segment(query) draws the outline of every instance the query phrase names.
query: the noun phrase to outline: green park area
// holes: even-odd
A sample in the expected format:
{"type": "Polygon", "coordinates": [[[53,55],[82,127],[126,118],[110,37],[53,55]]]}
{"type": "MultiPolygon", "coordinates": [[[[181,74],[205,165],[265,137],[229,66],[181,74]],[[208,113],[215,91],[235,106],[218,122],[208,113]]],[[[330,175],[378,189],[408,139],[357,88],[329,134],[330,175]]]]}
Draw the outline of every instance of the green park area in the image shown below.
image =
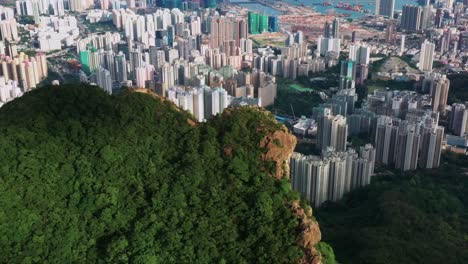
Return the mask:
{"type": "Polygon", "coordinates": [[[277,78],[277,97],[273,106],[268,108],[274,113],[293,116],[293,115],[298,116],[304,115],[307,116],[311,116],[313,107],[317,106],[319,104],[323,102],[320,97],[314,88],[304,87],[299,81],[295,81],[281,78],[277,78]]]}
{"type": "Polygon", "coordinates": [[[297,84],[292,84],[290,85],[289,86],[289,87],[297,91],[301,92],[305,92],[314,91],[314,89],[312,88],[308,88],[301,86],[303,85],[297,84]]]}

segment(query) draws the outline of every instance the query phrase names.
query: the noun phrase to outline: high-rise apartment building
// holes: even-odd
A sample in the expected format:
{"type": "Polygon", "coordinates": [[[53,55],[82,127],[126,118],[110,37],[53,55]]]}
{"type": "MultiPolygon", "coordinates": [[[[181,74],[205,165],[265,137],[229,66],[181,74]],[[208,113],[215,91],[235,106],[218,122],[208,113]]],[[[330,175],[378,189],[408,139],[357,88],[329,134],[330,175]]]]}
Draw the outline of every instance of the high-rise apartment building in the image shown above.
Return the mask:
{"type": "MultiPolygon", "coordinates": [[[[365,45],[356,44],[354,45],[350,45],[349,50],[349,55],[348,60],[351,61],[355,62],[356,66],[355,81],[355,83],[359,84],[363,84],[366,79],[367,79],[368,75],[368,65],[370,61],[370,49],[369,47],[365,45]]],[[[352,82],[350,87],[351,88],[352,86],[352,82]]]]}
{"type": "Polygon", "coordinates": [[[422,9],[420,6],[406,5],[404,5],[402,11],[401,23],[400,25],[401,29],[412,32],[415,32],[420,30],[421,23],[422,9]]]}
{"type": "Polygon", "coordinates": [[[399,129],[398,124],[394,124],[391,117],[384,116],[380,116],[377,120],[376,132],[375,135],[376,157],[376,162],[382,164],[389,165],[394,163],[394,159],[395,149],[397,139],[398,129],[399,129]]]}
{"type": "Polygon", "coordinates": [[[339,55],[341,50],[340,45],[341,42],[340,39],[336,38],[319,37],[317,40],[317,49],[320,54],[320,55],[325,56],[330,55],[328,54],[333,53],[336,55],[337,59],[339,55]]]}
{"type": "Polygon", "coordinates": [[[429,41],[425,40],[421,46],[418,66],[419,70],[424,71],[432,71],[434,56],[435,45],[429,41]]]}
{"type": "Polygon", "coordinates": [[[335,18],[332,23],[332,38],[336,38],[339,39],[340,37],[340,23],[338,19],[339,18],[335,18]]]}
{"type": "Polygon", "coordinates": [[[354,61],[357,64],[365,64],[365,65],[369,64],[370,58],[370,48],[366,45],[357,44],[353,45],[350,45],[349,48],[349,57],[348,57],[350,61],[354,61]]]}
{"type": "Polygon", "coordinates": [[[323,151],[322,157],[314,156],[306,156],[299,153],[293,153],[290,162],[291,181],[293,189],[301,193],[303,197],[311,201],[314,206],[318,207],[326,201],[336,201],[342,198],[344,194],[356,188],[364,186],[370,183],[370,179],[373,174],[375,151],[371,145],[367,145],[361,148],[360,153],[360,157],[354,149],[350,149],[346,151],[338,152],[332,148],[328,148],[323,151]]]}
{"type": "Polygon", "coordinates": [[[346,151],[346,146],[348,131],[348,126],[346,122],[346,117],[339,115],[333,116],[329,108],[324,108],[322,112],[317,115],[317,145],[319,149],[323,150],[328,147],[332,147],[338,151],[346,151]]]}
{"type": "Polygon", "coordinates": [[[418,164],[419,150],[421,142],[421,137],[417,126],[413,124],[405,124],[401,125],[397,135],[396,141],[395,152],[395,166],[396,168],[404,171],[416,169],[418,164]]]}
{"type": "Polygon", "coordinates": [[[393,18],[394,11],[395,5],[395,0],[376,0],[376,7],[375,14],[378,16],[382,16],[390,18],[393,18]]]}
{"type": "Polygon", "coordinates": [[[442,147],[442,142],[444,138],[444,128],[440,126],[435,126],[437,127],[422,128],[421,137],[421,147],[419,163],[419,167],[424,168],[438,168],[440,164],[441,151],[442,147]]]}
{"type": "Polygon", "coordinates": [[[298,153],[293,153],[290,166],[291,176],[291,181],[293,189],[301,193],[303,197],[311,201],[311,202],[315,207],[319,207],[323,203],[328,200],[329,168],[329,164],[328,160],[323,160],[317,156],[304,156],[298,153]]]}
{"type": "Polygon", "coordinates": [[[435,168],[439,166],[440,160],[440,155],[444,131],[443,128],[437,125],[438,119],[436,114],[419,109],[414,109],[408,112],[406,121],[386,116],[378,116],[375,134],[376,155],[375,159],[377,163],[388,165],[394,164],[396,168],[404,171],[416,169],[418,166],[422,168],[435,168]]]}
{"type": "Polygon", "coordinates": [[[426,5],[422,7],[421,26],[420,25],[421,30],[429,29],[433,23],[432,22],[433,14],[431,5],[426,5]]]}
{"type": "Polygon", "coordinates": [[[451,105],[450,122],[449,126],[451,131],[451,132],[458,136],[464,136],[468,131],[468,110],[465,104],[461,104],[455,103],[451,105]]]}
{"type": "Polygon", "coordinates": [[[205,86],[204,91],[204,105],[205,109],[204,114],[205,118],[208,118],[223,112],[223,110],[229,106],[229,97],[227,91],[221,88],[217,88],[213,89],[205,86]]]}
{"type": "Polygon", "coordinates": [[[450,80],[445,76],[447,75],[438,75],[432,79],[430,92],[432,100],[432,109],[434,112],[438,112],[444,115],[446,110],[447,104],[448,95],[450,86],[450,80]]]}
{"type": "Polygon", "coordinates": [[[111,75],[109,71],[101,67],[97,69],[96,74],[96,84],[105,91],[110,94],[112,94],[112,84],[111,75]]]}
{"type": "Polygon", "coordinates": [[[396,37],[397,27],[396,29],[397,21],[398,20],[390,19],[387,22],[386,26],[385,39],[387,43],[391,43],[395,41],[396,37]]]}
{"type": "Polygon", "coordinates": [[[21,87],[23,92],[25,92],[35,88],[38,83],[47,77],[48,73],[47,66],[47,62],[45,54],[41,53],[37,54],[33,57],[28,56],[22,52],[14,58],[8,57],[4,57],[0,59],[1,69],[1,73],[5,80],[5,82],[12,80],[14,81],[16,86],[21,87]]]}
{"type": "Polygon", "coordinates": [[[341,64],[339,82],[339,88],[342,89],[351,89],[355,88],[356,72],[356,62],[352,60],[348,60],[346,61],[342,61],[341,64]]]}
{"type": "Polygon", "coordinates": [[[405,43],[406,37],[403,33],[401,36],[400,44],[399,55],[402,56],[405,50],[405,43]]]}

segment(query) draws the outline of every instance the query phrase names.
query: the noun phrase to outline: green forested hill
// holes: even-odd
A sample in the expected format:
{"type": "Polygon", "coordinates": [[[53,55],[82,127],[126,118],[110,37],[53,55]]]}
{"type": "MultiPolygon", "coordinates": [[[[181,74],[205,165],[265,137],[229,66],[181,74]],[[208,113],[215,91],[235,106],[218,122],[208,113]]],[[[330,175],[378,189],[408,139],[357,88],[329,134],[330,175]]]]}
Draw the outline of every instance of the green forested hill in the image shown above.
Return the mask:
{"type": "Polygon", "coordinates": [[[109,96],[96,87],[45,87],[31,92],[0,108],[0,263],[248,263],[279,263],[295,261],[302,257],[302,251],[296,244],[298,220],[290,211],[291,200],[297,199],[286,180],[277,180],[267,174],[275,166],[258,158],[264,150],[259,147],[259,142],[265,135],[279,128],[271,116],[250,108],[231,111],[205,124],[194,125],[187,113],[177,110],[171,103],[155,99],[148,95],[137,93],[109,96]]]}
{"type": "Polygon", "coordinates": [[[370,185],[362,189],[351,192],[340,203],[330,203],[316,212],[316,216],[321,225],[323,240],[333,246],[337,259],[341,263],[387,264],[400,263],[416,263],[427,264],[434,263],[461,264],[468,263],[468,178],[467,171],[464,167],[468,166],[467,157],[445,156],[446,164],[436,170],[426,170],[378,178],[370,185]]]}

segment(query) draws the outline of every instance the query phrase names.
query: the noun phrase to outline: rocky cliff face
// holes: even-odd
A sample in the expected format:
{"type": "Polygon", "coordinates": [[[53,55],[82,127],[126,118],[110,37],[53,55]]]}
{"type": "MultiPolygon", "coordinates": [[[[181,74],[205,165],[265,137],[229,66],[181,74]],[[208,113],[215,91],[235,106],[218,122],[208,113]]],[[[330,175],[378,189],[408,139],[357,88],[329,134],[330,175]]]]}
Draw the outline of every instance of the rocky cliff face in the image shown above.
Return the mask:
{"type": "MultiPolygon", "coordinates": [[[[272,133],[267,134],[260,143],[260,148],[266,148],[266,153],[263,154],[261,158],[265,161],[273,161],[275,164],[276,170],[271,176],[281,180],[284,177],[289,178],[289,160],[293,152],[297,142],[296,137],[289,132],[284,125],[280,129],[272,133]]],[[[319,251],[314,247],[321,239],[321,234],[318,222],[313,219],[311,206],[306,209],[301,206],[299,201],[294,201],[291,205],[292,212],[296,215],[299,221],[297,243],[304,250],[305,256],[299,261],[301,263],[322,264],[322,257],[319,251]]]]}
{"type": "Polygon", "coordinates": [[[320,252],[314,247],[321,239],[321,234],[319,226],[317,221],[312,218],[312,211],[310,207],[306,210],[300,206],[299,201],[295,201],[291,206],[291,209],[298,219],[300,223],[298,228],[299,230],[299,234],[297,238],[297,244],[303,248],[305,253],[304,257],[301,261],[301,263],[309,263],[318,264],[322,263],[322,258],[320,252]]]}
{"type": "Polygon", "coordinates": [[[296,137],[290,134],[287,130],[284,126],[279,130],[272,133],[266,135],[260,143],[260,148],[266,148],[267,152],[262,155],[262,160],[267,161],[273,161],[275,164],[275,170],[272,176],[278,179],[282,179],[284,177],[289,178],[289,160],[293,152],[297,142],[296,137]]]}

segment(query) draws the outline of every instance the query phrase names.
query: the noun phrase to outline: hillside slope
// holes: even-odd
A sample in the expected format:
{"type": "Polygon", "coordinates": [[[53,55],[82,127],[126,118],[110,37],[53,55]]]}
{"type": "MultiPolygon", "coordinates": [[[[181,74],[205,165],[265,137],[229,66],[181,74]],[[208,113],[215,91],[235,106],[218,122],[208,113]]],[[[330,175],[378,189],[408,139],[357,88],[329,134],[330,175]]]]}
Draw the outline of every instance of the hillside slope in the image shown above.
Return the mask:
{"type": "Polygon", "coordinates": [[[370,185],[362,189],[351,192],[340,203],[331,203],[316,211],[316,217],[321,224],[323,239],[333,247],[338,261],[342,263],[378,264],[405,263],[454,263],[468,263],[468,177],[466,168],[468,159],[464,157],[445,156],[446,163],[439,169],[404,173],[379,178],[370,185]]]}
{"type": "Polygon", "coordinates": [[[322,258],[314,246],[320,239],[318,225],[307,210],[298,207],[298,195],[291,190],[287,177],[287,159],[296,145],[295,139],[267,113],[253,108],[242,108],[228,111],[205,124],[196,124],[188,113],[178,110],[169,102],[142,93],[127,93],[111,97],[95,87],[85,86],[42,87],[0,108],[0,262],[22,263],[127,263],[289,263],[294,262],[321,263],[322,258]]]}

